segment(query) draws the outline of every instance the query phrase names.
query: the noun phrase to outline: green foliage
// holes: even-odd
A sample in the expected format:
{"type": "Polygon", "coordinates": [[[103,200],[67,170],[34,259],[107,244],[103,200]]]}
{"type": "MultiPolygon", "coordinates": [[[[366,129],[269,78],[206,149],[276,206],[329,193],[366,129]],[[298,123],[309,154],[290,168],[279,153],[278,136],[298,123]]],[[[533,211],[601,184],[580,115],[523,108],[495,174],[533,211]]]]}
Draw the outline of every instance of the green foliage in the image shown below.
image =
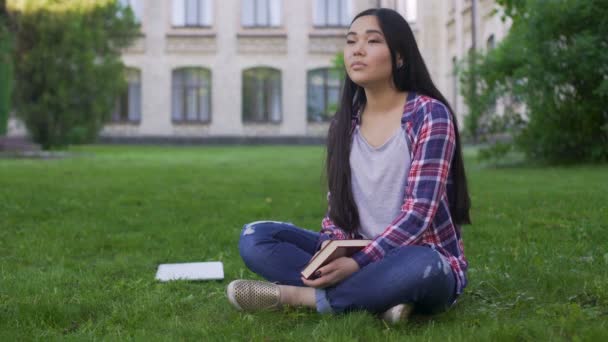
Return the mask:
{"type": "Polygon", "coordinates": [[[506,13],[514,22],[508,35],[496,49],[483,56],[475,64],[476,76],[481,87],[477,96],[481,98],[504,98],[524,112],[525,124],[515,133],[517,145],[530,159],[555,163],[562,162],[608,161],[608,111],[605,105],[608,101],[608,34],[608,2],[600,0],[580,1],[570,0],[543,1],[539,0],[501,1],[506,6],[506,13]]]}
{"type": "Polygon", "coordinates": [[[0,135],[6,134],[8,120],[10,109],[10,104],[12,73],[12,60],[11,51],[13,39],[8,27],[6,14],[3,9],[4,4],[0,1],[0,135]]]}
{"type": "Polygon", "coordinates": [[[129,45],[139,32],[130,9],[123,8],[113,1],[86,2],[74,0],[57,1],[28,1],[15,16],[17,24],[15,58],[15,105],[18,115],[25,123],[33,139],[47,149],[65,146],[69,144],[89,142],[95,139],[98,133],[109,118],[117,97],[126,85],[123,75],[124,67],[120,58],[120,49],[129,45]]]}
{"type": "Polygon", "coordinates": [[[345,66],[344,55],[342,52],[338,52],[334,57],[332,60],[332,68],[335,72],[339,72],[340,73],[343,78],[346,72],[345,66]]]}

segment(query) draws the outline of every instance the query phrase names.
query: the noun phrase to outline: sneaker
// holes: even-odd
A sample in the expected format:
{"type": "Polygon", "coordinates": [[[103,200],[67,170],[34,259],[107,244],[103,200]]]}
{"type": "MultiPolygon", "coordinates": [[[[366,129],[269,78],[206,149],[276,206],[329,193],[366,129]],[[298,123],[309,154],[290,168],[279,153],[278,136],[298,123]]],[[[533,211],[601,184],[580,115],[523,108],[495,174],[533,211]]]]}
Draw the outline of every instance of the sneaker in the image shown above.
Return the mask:
{"type": "Polygon", "coordinates": [[[227,286],[227,296],[231,304],[240,311],[249,311],[272,310],[280,308],[280,290],[278,285],[264,281],[250,280],[234,280],[227,286]]]}
{"type": "Polygon", "coordinates": [[[413,305],[409,304],[399,304],[384,312],[381,317],[383,320],[389,323],[394,324],[401,322],[407,321],[413,309],[413,305]]]}

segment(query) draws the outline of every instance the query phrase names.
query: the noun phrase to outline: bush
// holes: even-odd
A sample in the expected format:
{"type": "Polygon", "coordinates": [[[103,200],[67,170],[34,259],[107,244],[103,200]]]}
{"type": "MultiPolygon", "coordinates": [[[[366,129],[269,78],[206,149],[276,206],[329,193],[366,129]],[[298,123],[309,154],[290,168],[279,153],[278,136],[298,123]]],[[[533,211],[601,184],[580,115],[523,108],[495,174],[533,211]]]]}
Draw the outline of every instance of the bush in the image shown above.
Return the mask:
{"type": "Polygon", "coordinates": [[[608,2],[603,0],[578,1],[574,0],[498,0],[506,9],[506,13],[514,22],[508,35],[497,48],[483,57],[476,66],[478,82],[483,85],[480,89],[482,98],[497,94],[514,98],[523,103],[525,123],[515,136],[516,143],[529,159],[554,163],[583,162],[608,162],[608,61],[608,2]]]}
{"type": "Polygon", "coordinates": [[[8,28],[8,24],[6,20],[6,13],[4,13],[4,9],[0,4],[0,135],[5,135],[7,130],[7,125],[10,109],[11,80],[12,78],[12,61],[10,52],[12,44],[12,38],[8,28]]]}
{"type": "Polygon", "coordinates": [[[33,139],[46,149],[93,141],[109,117],[118,95],[126,86],[123,71],[124,67],[120,58],[120,49],[129,45],[139,32],[130,9],[121,8],[114,0],[87,2],[74,0],[52,1],[26,1],[20,12],[14,14],[16,22],[15,71],[15,107],[18,115],[24,122],[33,139]]]}

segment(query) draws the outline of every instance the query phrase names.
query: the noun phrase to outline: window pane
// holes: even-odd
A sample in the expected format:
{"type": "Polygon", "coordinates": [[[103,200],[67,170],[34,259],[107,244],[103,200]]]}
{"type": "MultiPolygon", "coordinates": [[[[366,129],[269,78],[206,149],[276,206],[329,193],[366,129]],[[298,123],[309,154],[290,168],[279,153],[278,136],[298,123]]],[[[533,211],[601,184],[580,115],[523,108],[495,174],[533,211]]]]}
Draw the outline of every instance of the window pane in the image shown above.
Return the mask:
{"type": "Polygon", "coordinates": [[[199,120],[203,121],[208,121],[209,119],[209,99],[208,88],[202,87],[200,87],[198,92],[199,102],[199,106],[198,110],[200,114],[199,120]]]}
{"type": "Polygon", "coordinates": [[[185,18],[185,6],[184,0],[173,0],[172,3],[172,22],[173,26],[184,26],[185,24],[184,20],[185,18]]]}
{"type": "Polygon", "coordinates": [[[173,72],[173,85],[172,108],[172,119],[179,122],[183,117],[183,101],[184,97],[183,70],[177,70],[173,72]]]}
{"type": "Polygon", "coordinates": [[[186,99],[185,103],[186,109],[186,120],[189,121],[196,121],[198,112],[197,109],[197,88],[187,87],[186,90],[186,99]]]}
{"type": "Polygon", "coordinates": [[[330,69],[328,69],[327,90],[327,102],[325,110],[324,120],[328,120],[334,114],[337,109],[340,99],[341,85],[342,81],[341,74],[330,69]]]}
{"type": "Polygon", "coordinates": [[[131,84],[129,84],[128,91],[128,113],[127,117],[129,121],[135,121],[138,119],[137,106],[139,99],[138,89],[137,85],[131,84]]]}
{"type": "Polygon", "coordinates": [[[324,83],[323,74],[322,70],[313,70],[308,73],[308,102],[307,106],[308,112],[308,121],[320,121],[323,110],[325,106],[324,102],[323,83],[324,83]]]}
{"type": "Polygon", "coordinates": [[[198,25],[198,0],[185,0],[186,2],[186,25],[189,26],[194,26],[198,25]]]}
{"type": "Polygon", "coordinates": [[[127,117],[129,121],[138,121],[141,116],[141,90],[140,71],[133,69],[129,69],[127,74],[128,82],[128,112],[127,117]]]}
{"type": "Polygon", "coordinates": [[[199,97],[199,119],[202,121],[209,121],[211,108],[210,103],[211,101],[210,72],[205,70],[201,70],[200,88],[198,93],[199,97]]]}
{"type": "Polygon", "coordinates": [[[262,75],[258,75],[255,79],[254,91],[256,95],[255,98],[256,104],[254,114],[254,120],[259,121],[265,121],[265,114],[266,100],[264,95],[266,94],[264,78],[260,77],[262,75]]]}
{"type": "Polygon", "coordinates": [[[333,26],[337,26],[339,23],[339,13],[340,1],[333,0],[335,1],[328,1],[328,6],[327,21],[328,25],[333,26]]]}
{"type": "Polygon", "coordinates": [[[281,75],[280,71],[268,68],[254,68],[243,72],[243,121],[266,122],[275,122],[281,120],[281,75]]]}
{"type": "Polygon", "coordinates": [[[134,13],[136,21],[139,22],[141,22],[142,16],[143,4],[142,0],[131,0],[131,7],[134,13]]]}
{"type": "Polygon", "coordinates": [[[340,4],[341,10],[340,12],[341,16],[340,22],[341,26],[349,26],[351,14],[350,13],[350,4],[351,0],[340,0],[340,4]]]}
{"type": "Polygon", "coordinates": [[[313,4],[314,8],[313,9],[314,15],[313,22],[315,26],[322,26],[326,24],[326,12],[325,8],[326,2],[328,0],[315,0],[313,4]]]}
{"type": "Polygon", "coordinates": [[[269,10],[268,1],[270,0],[257,0],[255,1],[256,5],[256,13],[255,24],[258,26],[268,26],[269,24],[269,10]]]}
{"type": "Polygon", "coordinates": [[[281,119],[281,88],[280,75],[274,71],[270,82],[271,86],[270,103],[269,107],[270,121],[275,122],[279,122],[281,119]]]}
{"type": "Polygon", "coordinates": [[[254,1],[256,0],[243,0],[242,3],[242,25],[245,26],[253,26],[254,24],[255,10],[254,5],[254,1]]]}
{"type": "Polygon", "coordinates": [[[490,36],[487,41],[487,45],[486,47],[488,51],[493,50],[495,46],[495,39],[493,34],[490,36]]]}
{"type": "Polygon", "coordinates": [[[200,6],[201,10],[201,14],[200,17],[202,21],[201,24],[205,26],[212,26],[213,16],[213,5],[212,0],[200,0],[204,3],[200,6]]]}
{"type": "Polygon", "coordinates": [[[281,24],[281,0],[268,0],[266,1],[270,1],[270,25],[273,26],[280,26],[281,24]]]}

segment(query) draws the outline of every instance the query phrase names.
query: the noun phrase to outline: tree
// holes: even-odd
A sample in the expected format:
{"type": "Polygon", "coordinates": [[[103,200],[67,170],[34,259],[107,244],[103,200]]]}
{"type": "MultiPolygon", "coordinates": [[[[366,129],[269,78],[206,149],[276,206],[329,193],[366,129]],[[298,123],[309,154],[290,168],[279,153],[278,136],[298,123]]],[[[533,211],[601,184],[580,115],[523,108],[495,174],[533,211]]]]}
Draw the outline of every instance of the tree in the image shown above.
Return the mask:
{"type": "Polygon", "coordinates": [[[6,8],[6,4],[4,0],[0,0],[0,136],[5,135],[7,130],[7,126],[10,109],[11,81],[12,79],[12,62],[11,49],[13,40],[9,30],[8,15],[6,8]]]}
{"type": "MultiPolygon", "coordinates": [[[[488,100],[497,96],[514,98],[523,103],[525,123],[515,136],[516,144],[530,159],[555,163],[570,162],[595,162],[608,161],[608,59],[608,2],[601,0],[578,1],[574,0],[497,0],[505,8],[505,16],[511,18],[513,25],[507,37],[493,50],[482,57],[476,64],[476,69],[479,87],[477,94],[471,94],[488,100]]],[[[491,101],[481,101],[481,108],[485,110],[491,101]]]]}
{"type": "Polygon", "coordinates": [[[121,6],[113,0],[100,1],[54,0],[27,0],[15,15],[16,26],[15,47],[15,105],[17,116],[23,120],[34,141],[46,149],[93,141],[109,117],[118,96],[127,84],[123,76],[124,68],[120,58],[120,50],[130,44],[137,35],[139,30],[130,9],[121,6]]]}

